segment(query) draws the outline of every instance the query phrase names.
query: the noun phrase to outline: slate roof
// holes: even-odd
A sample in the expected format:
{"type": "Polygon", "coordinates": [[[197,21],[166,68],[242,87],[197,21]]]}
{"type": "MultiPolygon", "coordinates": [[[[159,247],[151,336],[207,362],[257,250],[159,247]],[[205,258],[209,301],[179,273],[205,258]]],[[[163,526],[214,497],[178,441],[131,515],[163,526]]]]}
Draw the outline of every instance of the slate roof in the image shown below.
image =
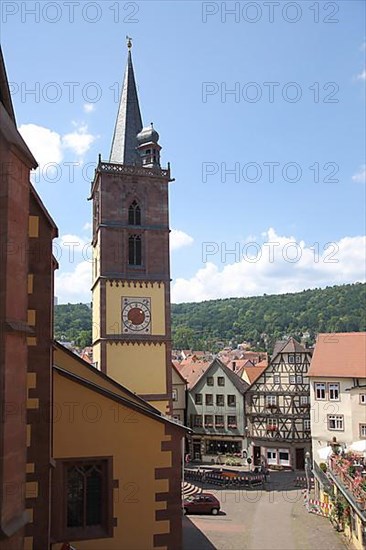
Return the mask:
{"type": "Polygon", "coordinates": [[[272,355],[271,357],[273,358],[274,357],[278,354],[285,345],[287,341],[288,340],[277,340],[275,343],[272,355]]]}
{"type": "Polygon", "coordinates": [[[132,61],[131,51],[129,49],[127,64],[125,71],[123,84],[115,127],[110,156],[110,163],[119,163],[129,165],[142,164],[139,155],[136,149],[138,145],[137,139],[137,135],[143,127],[139,104],[135,79],[132,61]]]}
{"type": "Polygon", "coordinates": [[[309,376],[344,378],[366,378],[366,332],[350,333],[327,333],[319,334],[316,343],[314,352],[308,373],[309,376]]]}
{"type": "Polygon", "coordinates": [[[273,352],[272,356],[272,360],[280,353],[304,353],[308,351],[303,345],[298,342],[292,337],[291,337],[286,340],[280,340],[276,341],[273,352]]]}

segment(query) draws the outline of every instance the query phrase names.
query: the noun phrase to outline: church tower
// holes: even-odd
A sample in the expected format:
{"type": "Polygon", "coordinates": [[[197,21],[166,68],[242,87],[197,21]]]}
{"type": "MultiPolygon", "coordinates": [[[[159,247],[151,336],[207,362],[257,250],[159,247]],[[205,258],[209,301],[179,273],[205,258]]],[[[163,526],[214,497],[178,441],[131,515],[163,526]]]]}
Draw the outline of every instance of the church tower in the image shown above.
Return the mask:
{"type": "Polygon", "coordinates": [[[131,55],[131,40],[128,39],[128,57],[109,161],[105,162],[99,158],[91,191],[93,203],[93,275],[92,290],[93,312],[93,358],[97,368],[142,397],[164,413],[170,413],[171,397],[170,275],[169,247],[168,185],[170,181],[170,168],[164,169],[160,167],[160,154],[159,135],[152,124],[143,128],[131,55]]]}

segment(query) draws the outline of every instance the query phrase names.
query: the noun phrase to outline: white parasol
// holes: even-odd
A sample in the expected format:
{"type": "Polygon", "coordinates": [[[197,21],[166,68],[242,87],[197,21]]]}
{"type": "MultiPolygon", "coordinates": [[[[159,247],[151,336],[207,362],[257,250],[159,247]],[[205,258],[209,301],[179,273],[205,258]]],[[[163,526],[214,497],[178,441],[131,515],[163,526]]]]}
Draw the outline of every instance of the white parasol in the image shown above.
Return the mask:
{"type": "Polygon", "coordinates": [[[356,452],[365,453],[366,451],[366,439],[364,440],[360,440],[353,443],[349,446],[349,449],[356,452]]]}
{"type": "Polygon", "coordinates": [[[332,451],[332,447],[330,446],[319,448],[317,452],[320,459],[325,460],[331,455],[332,451]]]}

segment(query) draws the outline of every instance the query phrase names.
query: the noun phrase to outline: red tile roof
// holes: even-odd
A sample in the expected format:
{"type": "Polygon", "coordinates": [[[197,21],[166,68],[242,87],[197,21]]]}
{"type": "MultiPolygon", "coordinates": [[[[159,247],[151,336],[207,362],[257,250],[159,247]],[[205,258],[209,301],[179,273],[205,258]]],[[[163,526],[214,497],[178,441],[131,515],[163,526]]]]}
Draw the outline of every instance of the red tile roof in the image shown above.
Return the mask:
{"type": "Polygon", "coordinates": [[[250,384],[253,384],[265,370],[268,366],[268,362],[267,361],[263,361],[253,366],[246,366],[242,369],[246,374],[249,380],[250,384]]]}
{"type": "Polygon", "coordinates": [[[310,376],[344,378],[366,378],[366,332],[353,333],[335,333],[319,334],[317,340],[308,375],[310,376]]]}
{"type": "Polygon", "coordinates": [[[211,364],[211,362],[185,360],[181,362],[181,364],[176,366],[183,378],[187,381],[187,385],[188,389],[192,388],[196,384],[203,374],[204,374],[211,364]]]}

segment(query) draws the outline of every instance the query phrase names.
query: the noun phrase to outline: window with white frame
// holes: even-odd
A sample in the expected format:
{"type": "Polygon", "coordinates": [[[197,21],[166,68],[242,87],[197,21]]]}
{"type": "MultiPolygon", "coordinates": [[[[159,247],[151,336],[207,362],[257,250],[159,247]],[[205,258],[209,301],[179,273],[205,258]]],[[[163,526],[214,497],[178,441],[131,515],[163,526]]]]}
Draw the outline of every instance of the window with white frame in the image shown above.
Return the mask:
{"type": "Polygon", "coordinates": [[[334,401],[338,401],[340,397],[339,394],[339,383],[330,383],[328,384],[329,400],[334,401]]]}
{"type": "Polygon", "coordinates": [[[310,419],[304,419],[303,424],[304,431],[310,431],[310,419]]]}
{"type": "Polygon", "coordinates": [[[280,375],[276,374],[273,375],[273,380],[274,384],[280,384],[280,375]]]}
{"type": "Polygon", "coordinates": [[[269,464],[272,464],[277,462],[277,454],[276,450],[267,450],[267,460],[269,464]]]}
{"type": "Polygon", "coordinates": [[[366,439],[366,424],[360,424],[359,427],[360,438],[365,439],[366,439]]]}
{"type": "Polygon", "coordinates": [[[309,397],[306,395],[301,395],[300,398],[300,404],[303,405],[307,405],[309,402],[309,397]]]}
{"type": "Polygon", "coordinates": [[[289,378],[289,383],[292,384],[296,384],[296,379],[295,375],[290,375],[289,378]]]}
{"type": "Polygon", "coordinates": [[[290,465],[290,454],[288,450],[286,449],[279,449],[279,464],[282,465],[290,465]]]}
{"type": "Polygon", "coordinates": [[[360,396],[360,404],[366,405],[366,393],[361,393],[360,396]]]}
{"type": "Polygon", "coordinates": [[[325,400],[326,398],[326,384],[324,383],[315,383],[315,399],[318,400],[325,400]]]}
{"type": "Polygon", "coordinates": [[[173,401],[177,401],[178,397],[178,394],[177,389],[173,389],[172,392],[172,399],[173,401]]]}
{"type": "Polygon", "coordinates": [[[295,358],[294,355],[289,355],[288,358],[288,362],[292,364],[295,362],[295,358]]]}
{"type": "Polygon", "coordinates": [[[297,354],[296,357],[296,363],[301,363],[301,355],[297,354]]]}
{"type": "Polygon", "coordinates": [[[334,431],[343,431],[344,429],[344,416],[342,415],[327,415],[328,425],[328,429],[334,431]]]}
{"type": "Polygon", "coordinates": [[[302,375],[298,374],[297,376],[296,374],[296,382],[297,384],[301,384],[303,383],[303,379],[302,375]]]}
{"type": "Polygon", "coordinates": [[[278,405],[277,404],[277,397],[274,395],[267,395],[265,396],[266,402],[266,407],[270,407],[278,405]]]}

